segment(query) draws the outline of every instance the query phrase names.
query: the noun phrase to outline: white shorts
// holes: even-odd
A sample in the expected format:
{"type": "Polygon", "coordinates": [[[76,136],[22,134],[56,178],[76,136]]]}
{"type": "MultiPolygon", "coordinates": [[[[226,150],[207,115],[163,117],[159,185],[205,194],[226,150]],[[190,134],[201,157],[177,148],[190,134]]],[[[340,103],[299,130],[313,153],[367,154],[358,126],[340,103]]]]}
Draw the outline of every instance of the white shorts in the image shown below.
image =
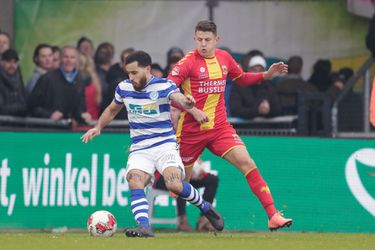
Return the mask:
{"type": "Polygon", "coordinates": [[[141,170],[149,174],[153,177],[155,170],[157,170],[162,174],[165,169],[169,167],[175,167],[181,170],[183,180],[185,177],[185,172],[183,164],[179,154],[178,145],[175,143],[166,143],[159,146],[144,150],[141,150],[130,153],[128,160],[126,169],[126,173],[133,169],[141,170]]]}

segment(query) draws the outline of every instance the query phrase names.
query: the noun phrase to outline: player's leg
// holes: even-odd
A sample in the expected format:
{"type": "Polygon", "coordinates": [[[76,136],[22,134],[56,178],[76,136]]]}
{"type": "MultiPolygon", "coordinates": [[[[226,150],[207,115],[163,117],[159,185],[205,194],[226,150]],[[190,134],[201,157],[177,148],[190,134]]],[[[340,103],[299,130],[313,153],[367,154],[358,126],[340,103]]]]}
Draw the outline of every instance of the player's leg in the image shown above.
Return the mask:
{"type": "Polygon", "coordinates": [[[182,160],[185,170],[185,180],[189,182],[190,181],[194,164],[201,154],[206,147],[208,139],[205,133],[198,135],[191,135],[183,131],[179,131],[181,132],[177,133],[179,145],[179,154],[182,160]]]}
{"type": "Polygon", "coordinates": [[[275,230],[287,226],[289,227],[292,223],[292,220],[284,218],[277,210],[275,207],[273,198],[269,188],[267,184],[264,180],[253,160],[250,156],[247,150],[244,146],[238,146],[240,147],[235,147],[224,155],[223,157],[243,173],[247,181],[249,186],[258,199],[261,203],[265,210],[269,219],[268,226],[270,230],[275,230]]]}
{"type": "Polygon", "coordinates": [[[181,198],[198,207],[200,210],[207,218],[215,228],[219,231],[223,230],[224,226],[224,221],[221,215],[213,208],[211,204],[204,200],[196,189],[192,185],[185,181],[182,181],[182,177],[183,171],[176,167],[171,166],[164,168],[163,173],[164,178],[166,186],[170,191],[176,194],[181,198]]]}
{"type": "Polygon", "coordinates": [[[149,221],[148,213],[149,205],[145,193],[144,188],[150,183],[151,177],[155,170],[154,163],[151,156],[146,154],[143,152],[135,152],[130,155],[128,160],[127,167],[127,176],[126,176],[130,190],[131,207],[133,215],[138,227],[134,228],[126,229],[125,234],[129,237],[153,237],[153,235],[149,221]]]}
{"type": "MultiPolygon", "coordinates": [[[[213,204],[214,198],[216,194],[217,189],[219,180],[218,176],[210,174],[211,173],[206,173],[202,178],[196,179],[192,179],[190,183],[195,188],[204,188],[203,199],[212,204],[213,204]]],[[[199,231],[215,231],[211,224],[203,214],[201,214],[201,215],[198,219],[196,225],[196,230],[199,231]]]]}
{"type": "Polygon", "coordinates": [[[272,230],[291,225],[292,221],[291,219],[285,219],[275,208],[273,199],[269,187],[262,177],[255,163],[249,154],[241,139],[230,125],[225,128],[222,128],[219,136],[214,137],[214,139],[210,141],[208,147],[213,153],[226,159],[239,170],[243,173],[251,189],[261,203],[265,210],[269,219],[269,228],[272,230]]]}
{"type": "MultiPolygon", "coordinates": [[[[189,223],[188,220],[186,213],[186,201],[182,199],[179,197],[176,198],[177,216],[177,230],[180,231],[187,232],[192,231],[192,228],[189,223]]],[[[163,176],[160,176],[154,184],[154,187],[157,189],[164,190],[168,190],[166,187],[163,176]]]]}
{"type": "Polygon", "coordinates": [[[217,230],[221,231],[224,226],[224,222],[222,217],[212,206],[212,205],[203,200],[198,191],[191,186],[188,182],[182,180],[184,177],[185,172],[183,166],[183,164],[178,151],[176,145],[170,144],[166,146],[160,151],[160,155],[156,165],[157,170],[163,175],[166,186],[170,191],[176,194],[183,199],[198,207],[205,215],[210,221],[217,230]]]}

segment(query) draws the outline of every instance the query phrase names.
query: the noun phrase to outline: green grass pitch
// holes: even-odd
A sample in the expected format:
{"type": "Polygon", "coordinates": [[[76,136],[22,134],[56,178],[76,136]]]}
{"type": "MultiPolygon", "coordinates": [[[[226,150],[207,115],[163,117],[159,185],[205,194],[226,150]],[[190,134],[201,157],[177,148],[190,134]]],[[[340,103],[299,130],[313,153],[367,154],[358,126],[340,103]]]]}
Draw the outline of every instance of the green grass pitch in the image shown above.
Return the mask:
{"type": "Polygon", "coordinates": [[[314,233],[278,232],[273,233],[265,232],[226,232],[214,234],[215,233],[181,233],[161,232],[155,231],[156,238],[128,238],[118,231],[112,238],[97,238],[91,237],[86,233],[5,233],[0,233],[0,250],[16,250],[20,249],[35,250],[41,250],[45,249],[52,250],[65,250],[76,249],[83,250],[106,249],[115,250],[119,249],[124,250],[166,250],[170,249],[177,250],[202,250],[206,249],[213,250],[230,250],[253,249],[257,250],[268,249],[309,249],[313,250],[350,249],[375,249],[375,234],[314,233]]]}

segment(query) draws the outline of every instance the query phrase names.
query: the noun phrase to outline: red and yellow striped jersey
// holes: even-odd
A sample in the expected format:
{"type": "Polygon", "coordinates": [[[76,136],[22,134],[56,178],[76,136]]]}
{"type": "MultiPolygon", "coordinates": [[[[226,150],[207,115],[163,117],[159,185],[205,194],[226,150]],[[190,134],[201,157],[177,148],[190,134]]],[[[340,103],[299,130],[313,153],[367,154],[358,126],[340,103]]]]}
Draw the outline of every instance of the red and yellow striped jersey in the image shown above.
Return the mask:
{"type": "Polygon", "coordinates": [[[193,96],[196,102],[196,107],[206,113],[210,121],[200,125],[194,118],[194,117],[185,111],[181,113],[180,119],[178,125],[178,130],[183,130],[189,132],[196,132],[209,129],[217,128],[224,124],[228,123],[224,100],[224,96],[226,81],[228,77],[241,83],[249,85],[254,84],[263,80],[262,73],[244,73],[229,53],[223,50],[216,49],[214,58],[205,58],[200,55],[197,50],[191,51],[184,56],[172,69],[168,77],[183,89],[184,94],[193,96]]]}

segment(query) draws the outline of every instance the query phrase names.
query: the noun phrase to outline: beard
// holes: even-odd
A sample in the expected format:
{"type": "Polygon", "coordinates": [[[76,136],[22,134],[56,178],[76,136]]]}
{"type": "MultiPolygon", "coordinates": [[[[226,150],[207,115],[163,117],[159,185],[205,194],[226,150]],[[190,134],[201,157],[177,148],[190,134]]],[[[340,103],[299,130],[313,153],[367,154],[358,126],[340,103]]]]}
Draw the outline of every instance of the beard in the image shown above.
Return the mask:
{"type": "Polygon", "coordinates": [[[132,81],[133,88],[137,91],[139,91],[143,90],[143,89],[146,85],[147,84],[147,80],[146,76],[144,76],[138,81],[140,82],[136,82],[132,81]]]}

